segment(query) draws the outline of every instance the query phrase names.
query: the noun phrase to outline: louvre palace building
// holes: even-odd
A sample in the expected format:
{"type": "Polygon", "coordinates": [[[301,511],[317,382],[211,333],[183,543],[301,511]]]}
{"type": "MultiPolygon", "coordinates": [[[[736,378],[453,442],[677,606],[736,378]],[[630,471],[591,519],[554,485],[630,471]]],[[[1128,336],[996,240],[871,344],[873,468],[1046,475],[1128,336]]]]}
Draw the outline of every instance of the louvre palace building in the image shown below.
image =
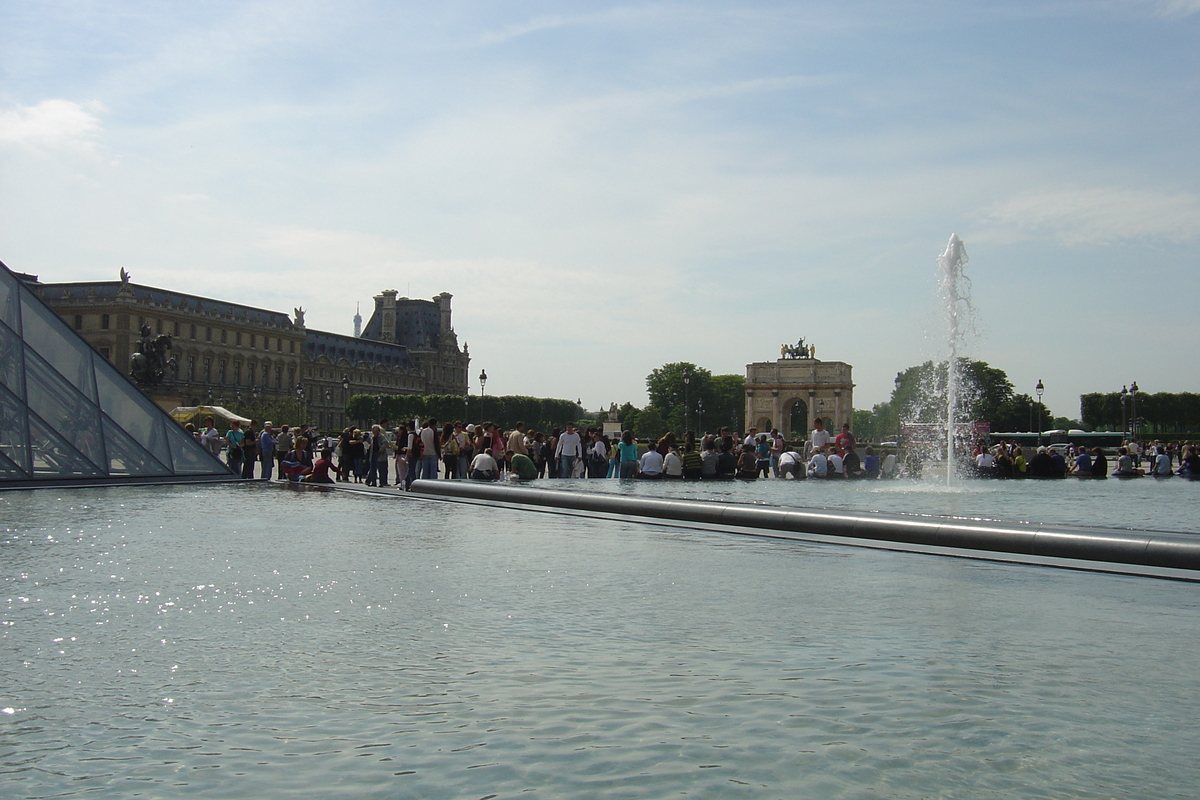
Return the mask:
{"type": "Polygon", "coordinates": [[[250,417],[255,408],[296,408],[294,419],[332,430],[348,424],[344,410],[349,399],[358,394],[467,394],[469,357],[466,345],[460,348],[451,323],[451,295],[445,292],[428,301],[397,296],[396,290],[386,290],[375,296],[374,312],[358,336],[307,329],[302,308],[289,314],[137,284],[123,271],[118,281],[46,283],[31,275],[18,276],[71,327],[126,376],[130,374],[130,356],[137,350],[143,325],[154,335],[169,333],[177,370],[159,386],[145,388],[146,393],[167,411],[177,406],[222,405],[250,417]]]}

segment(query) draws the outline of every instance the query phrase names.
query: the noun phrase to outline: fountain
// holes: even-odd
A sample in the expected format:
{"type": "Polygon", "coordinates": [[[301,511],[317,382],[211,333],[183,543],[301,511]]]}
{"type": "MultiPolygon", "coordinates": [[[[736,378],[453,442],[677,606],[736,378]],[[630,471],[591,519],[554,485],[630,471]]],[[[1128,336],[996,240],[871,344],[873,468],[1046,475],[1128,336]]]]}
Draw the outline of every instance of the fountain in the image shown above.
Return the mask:
{"type": "Polygon", "coordinates": [[[956,410],[959,400],[960,366],[958,354],[966,334],[970,330],[973,311],[970,300],[970,281],[965,275],[968,258],[964,245],[956,234],[952,234],[944,252],[937,258],[940,270],[939,291],[944,307],[946,322],[946,336],[948,347],[944,422],[945,428],[947,484],[953,483],[955,471],[956,410]]]}

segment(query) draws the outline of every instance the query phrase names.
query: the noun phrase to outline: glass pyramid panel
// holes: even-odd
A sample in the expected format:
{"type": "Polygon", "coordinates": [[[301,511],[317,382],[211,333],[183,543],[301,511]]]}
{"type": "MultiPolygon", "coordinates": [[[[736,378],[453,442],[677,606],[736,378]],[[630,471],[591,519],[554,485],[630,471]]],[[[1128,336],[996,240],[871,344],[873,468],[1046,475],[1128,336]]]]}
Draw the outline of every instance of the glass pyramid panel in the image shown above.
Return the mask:
{"type": "Polygon", "coordinates": [[[23,350],[20,338],[15,332],[0,321],[0,383],[7,387],[17,398],[23,398],[25,394],[24,383],[24,368],[22,355],[23,350]]]}
{"type": "Polygon", "coordinates": [[[59,317],[27,289],[23,289],[21,315],[23,340],[29,344],[59,373],[71,383],[91,402],[96,403],[96,393],[92,362],[93,349],[78,335],[69,336],[56,335],[55,327],[66,327],[59,317]]]}
{"type": "MultiPolygon", "coordinates": [[[[33,472],[35,477],[80,478],[89,478],[100,477],[104,474],[98,467],[83,456],[68,442],[35,413],[29,412],[30,446],[33,463],[33,472]]],[[[99,429],[91,438],[99,437],[99,429]]]]}
{"type": "Polygon", "coordinates": [[[172,421],[166,428],[174,463],[175,474],[216,474],[231,475],[230,470],[181,427],[172,421]]]}
{"type": "Polygon", "coordinates": [[[21,399],[5,387],[0,387],[0,453],[16,468],[23,473],[19,477],[29,478],[32,472],[28,438],[28,422],[25,404],[21,399]]]}
{"type": "Polygon", "coordinates": [[[34,291],[0,263],[0,485],[11,481],[185,476],[231,477],[226,468],[44,304],[34,291]]]}
{"type": "Polygon", "coordinates": [[[6,269],[0,269],[0,321],[14,330],[20,330],[19,309],[19,297],[20,289],[18,279],[6,269]]]}
{"type": "MultiPolygon", "coordinates": [[[[96,467],[106,462],[100,431],[100,417],[98,407],[91,403],[77,390],[28,347],[25,356],[28,406],[96,467]]],[[[36,440],[31,440],[36,448],[36,440]]]]}
{"type": "Polygon", "coordinates": [[[165,475],[170,474],[170,469],[155,458],[105,415],[102,419],[102,426],[108,459],[108,474],[113,475],[136,476],[165,475]]]}
{"type": "Polygon", "coordinates": [[[109,417],[157,460],[169,469],[172,465],[171,454],[165,431],[166,424],[177,425],[174,421],[167,418],[160,408],[139,391],[131,391],[128,381],[97,353],[94,357],[96,368],[95,372],[100,406],[109,417]]]}
{"type": "Polygon", "coordinates": [[[0,480],[19,480],[29,478],[28,474],[21,470],[4,455],[0,453],[0,480]]]}

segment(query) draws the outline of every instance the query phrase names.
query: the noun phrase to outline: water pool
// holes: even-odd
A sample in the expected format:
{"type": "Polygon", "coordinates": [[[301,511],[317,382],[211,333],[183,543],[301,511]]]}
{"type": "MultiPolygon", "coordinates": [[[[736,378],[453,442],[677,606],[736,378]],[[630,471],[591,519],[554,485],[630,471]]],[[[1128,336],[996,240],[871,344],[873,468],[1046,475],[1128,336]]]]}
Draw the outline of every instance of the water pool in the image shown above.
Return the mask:
{"type": "Polygon", "coordinates": [[[171,797],[647,797],[1192,797],[1200,776],[1194,669],[1200,658],[1200,587],[1188,583],[726,535],[491,508],[255,485],[27,491],[0,494],[4,587],[0,620],[0,767],[5,795],[171,797]]]}
{"type": "Polygon", "coordinates": [[[540,489],[615,493],[635,496],[678,497],[798,507],[853,510],[1027,522],[1200,533],[1200,482],[1176,477],[1164,479],[1050,480],[961,480],[948,487],[944,481],[786,480],[733,481],[543,480],[530,484],[540,489]]]}

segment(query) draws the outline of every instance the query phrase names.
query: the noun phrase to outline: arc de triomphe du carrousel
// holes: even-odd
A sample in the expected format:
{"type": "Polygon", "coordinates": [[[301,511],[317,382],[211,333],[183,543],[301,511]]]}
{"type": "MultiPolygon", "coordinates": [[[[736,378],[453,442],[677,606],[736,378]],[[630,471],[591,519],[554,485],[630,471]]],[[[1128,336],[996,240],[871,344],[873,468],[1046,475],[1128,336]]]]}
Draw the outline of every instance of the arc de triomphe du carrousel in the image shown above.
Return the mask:
{"type": "Polygon", "coordinates": [[[815,347],[806,345],[802,338],[797,345],[781,345],[781,357],[775,361],[747,364],[745,386],[745,423],[762,431],[777,428],[786,435],[793,430],[799,433],[810,431],[817,416],[825,420],[827,428],[836,430],[844,423],[850,423],[853,407],[852,365],[838,361],[821,361],[815,357],[815,347]]]}

